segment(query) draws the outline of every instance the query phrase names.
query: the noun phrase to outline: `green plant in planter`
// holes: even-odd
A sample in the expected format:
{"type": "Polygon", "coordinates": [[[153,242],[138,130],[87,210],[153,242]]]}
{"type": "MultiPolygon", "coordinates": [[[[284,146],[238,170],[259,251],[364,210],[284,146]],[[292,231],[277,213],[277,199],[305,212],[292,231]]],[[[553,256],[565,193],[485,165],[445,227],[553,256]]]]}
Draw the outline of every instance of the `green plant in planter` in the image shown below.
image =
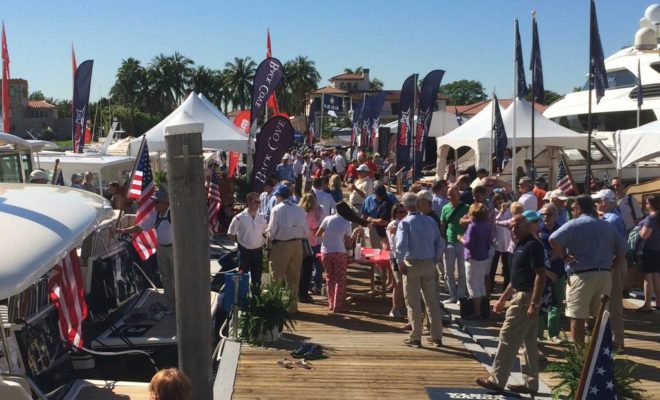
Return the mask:
{"type": "Polygon", "coordinates": [[[234,187],[234,193],[236,201],[244,204],[247,193],[250,192],[250,186],[246,176],[239,176],[241,177],[236,177],[232,179],[233,189],[234,187]]]}
{"type": "MultiPolygon", "coordinates": [[[[588,350],[588,344],[583,346],[570,342],[564,353],[563,362],[555,362],[548,365],[546,371],[555,373],[555,378],[561,378],[560,383],[552,389],[553,399],[568,398],[572,398],[577,390],[581,373],[588,350]]],[[[646,398],[643,394],[644,390],[638,388],[633,385],[641,380],[633,375],[638,364],[628,360],[616,359],[617,353],[615,350],[614,373],[616,382],[617,396],[620,399],[640,400],[646,398]]]]}
{"type": "Polygon", "coordinates": [[[286,289],[283,283],[274,282],[263,287],[261,291],[255,294],[251,294],[248,299],[247,309],[242,313],[239,321],[241,338],[252,344],[262,344],[265,336],[274,330],[280,331],[286,328],[289,332],[294,329],[295,322],[289,310],[293,300],[292,296],[290,291],[286,289]]]}

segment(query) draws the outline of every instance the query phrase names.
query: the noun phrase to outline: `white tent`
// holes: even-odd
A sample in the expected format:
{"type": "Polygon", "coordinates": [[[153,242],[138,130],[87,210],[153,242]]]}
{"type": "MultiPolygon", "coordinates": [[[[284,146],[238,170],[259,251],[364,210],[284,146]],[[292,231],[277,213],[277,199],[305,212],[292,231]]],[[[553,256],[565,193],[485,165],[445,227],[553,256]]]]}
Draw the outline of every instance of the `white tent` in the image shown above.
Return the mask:
{"type": "MultiPolygon", "coordinates": [[[[548,146],[554,146],[587,150],[587,140],[586,136],[563,127],[546,118],[541,114],[532,108],[531,104],[527,101],[515,99],[515,112],[516,136],[515,143],[516,147],[531,147],[531,124],[532,112],[534,112],[535,128],[535,147],[539,150],[548,146]]],[[[489,163],[491,148],[491,133],[493,122],[493,102],[491,101],[482,111],[451,132],[437,139],[438,150],[440,155],[447,153],[449,147],[456,149],[466,146],[474,150],[476,155],[475,166],[479,168],[489,168],[489,163]]],[[[506,133],[508,138],[508,147],[512,147],[513,143],[514,109],[513,104],[506,109],[501,111],[506,133]]]]}
{"type": "Polygon", "coordinates": [[[620,130],[614,133],[614,142],[617,158],[617,169],[622,169],[636,162],[651,158],[660,155],[660,121],[654,121],[636,128],[625,130],[620,130]]]}
{"type": "MultiPolygon", "coordinates": [[[[204,130],[202,139],[204,147],[235,151],[237,152],[246,153],[248,145],[248,138],[240,129],[236,127],[218,110],[206,99],[202,100],[195,92],[191,92],[187,99],[175,110],[158,124],[145,133],[150,151],[157,152],[164,152],[166,148],[164,135],[166,126],[176,117],[185,111],[193,118],[204,124],[204,130]]],[[[136,157],[142,139],[142,135],[134,140],[129,145],[129,154],[136,157]]]]}
{"type": "MultiPolygon", "coordinates": [[[[458,125],[454,114],[442,111],[435,111],[432,118],[431,125],[429,129],[429,137],[440,137],[455,129],[458,125]]],[[[396,133],[398,130],[398,119],[387,124],[380,126],[389,128],[391,133],[396,133]]]]}

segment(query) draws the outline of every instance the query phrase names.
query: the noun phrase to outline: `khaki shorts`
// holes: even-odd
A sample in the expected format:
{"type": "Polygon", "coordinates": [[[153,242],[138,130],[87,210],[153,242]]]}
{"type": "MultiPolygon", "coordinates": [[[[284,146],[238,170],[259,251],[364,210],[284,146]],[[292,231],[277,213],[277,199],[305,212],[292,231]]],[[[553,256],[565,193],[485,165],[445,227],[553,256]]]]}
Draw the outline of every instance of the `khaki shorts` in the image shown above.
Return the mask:
{"type": "Polygon", "coordinates": [[[601,302],[601,295],[610,295],[611,287],[611,273],[608,271],[593,271],[580,274],[569,275],[567,278],[566,291],[566,316],[575,319],[587,319],[597,315],[601,302]]]}

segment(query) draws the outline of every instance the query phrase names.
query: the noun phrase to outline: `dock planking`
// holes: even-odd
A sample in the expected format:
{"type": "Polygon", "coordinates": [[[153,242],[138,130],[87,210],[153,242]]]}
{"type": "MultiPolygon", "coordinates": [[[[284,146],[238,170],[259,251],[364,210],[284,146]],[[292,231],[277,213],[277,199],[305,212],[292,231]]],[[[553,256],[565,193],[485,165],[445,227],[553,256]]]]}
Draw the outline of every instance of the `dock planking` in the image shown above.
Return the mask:
{"type": "MultiPolygon", "coordinates": [[[[300,304],[300,311],[297,317],[296,330],[292,333],[285,333],[283,340],[276,343],[274,348],[242,346],[233,395],[233,399],[308,399],[331,395],[337,398],[366,399],[381,398],[386,399],[427,398],[425,387],[475,387],[474,378],[484,372],[483,368],[463,345],[445,329],[442,348],[427,346],[421,349],[407,347],[401,342],[408,335],[399,329],[404,322],[389,318],[390,299],[359,300],[351,305],[347,314],[335,314],[328,311],[326,301],[317,295],[314,304],[300,304]],[[294,368],[290,369],[280,367],[276,364],[285,358],[296,361],[288,354],[305,340],[322,345],[328,358],[312,361],[313,369],[294,368]]],[[[363,291],[369,286],[367,269],[352,265],[349,269],[349,294],[363,291]]]]}

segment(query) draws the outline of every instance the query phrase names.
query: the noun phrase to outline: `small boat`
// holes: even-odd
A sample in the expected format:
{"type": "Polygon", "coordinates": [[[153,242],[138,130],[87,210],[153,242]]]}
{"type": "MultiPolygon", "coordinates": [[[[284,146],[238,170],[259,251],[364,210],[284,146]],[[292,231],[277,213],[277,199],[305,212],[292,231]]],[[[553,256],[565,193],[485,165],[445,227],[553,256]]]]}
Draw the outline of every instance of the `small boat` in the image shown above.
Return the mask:
{"type": "Polygon", "coordinates": [[[63,311],[62,302],[59,308],[52,304],[50,284],[56,267],[66,258],[82,257],[86,249],[78,249],[79,245],[102,225],[113,219],[113,212],[108,202],[101,197],[90,192],[58,186],[0,183],[0,235],[5,251],[0,259],[0,322],[4,329],[0,329],[1,350],[0,359],[0,399],[89,399],[122,397],[127,398],[148,398],[148,383],[82,379],[74,365],[74,353],[60,337],[60,318],[70,314],[63,311]]]}

